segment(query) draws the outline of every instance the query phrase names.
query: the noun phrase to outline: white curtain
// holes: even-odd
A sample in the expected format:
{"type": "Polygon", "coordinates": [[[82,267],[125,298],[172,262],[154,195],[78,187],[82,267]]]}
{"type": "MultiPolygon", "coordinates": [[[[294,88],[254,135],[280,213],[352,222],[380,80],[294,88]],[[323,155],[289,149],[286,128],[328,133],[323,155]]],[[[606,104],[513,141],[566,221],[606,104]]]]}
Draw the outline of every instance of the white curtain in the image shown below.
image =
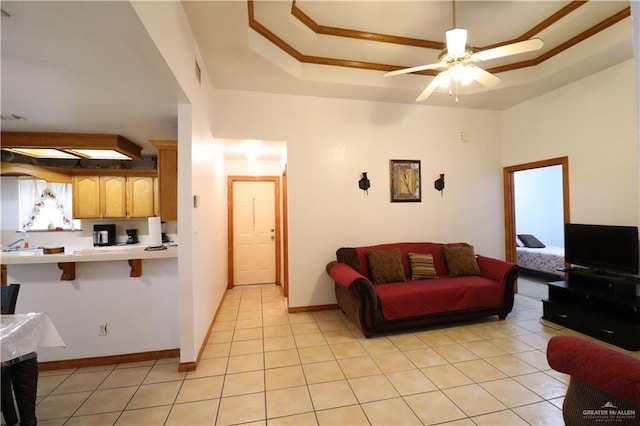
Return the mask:
{"type": "Polygon", "coordinates": [[[51,183],[40,179],[28,178],[19,178],[19,206],[20,228],[23,231],[28,231],[34,229],[47,229],[50,225],[56,228],[69,229],[74,229],[73,222],[70,220],[72,216],[72,185],[63,183],[51,183]]]}

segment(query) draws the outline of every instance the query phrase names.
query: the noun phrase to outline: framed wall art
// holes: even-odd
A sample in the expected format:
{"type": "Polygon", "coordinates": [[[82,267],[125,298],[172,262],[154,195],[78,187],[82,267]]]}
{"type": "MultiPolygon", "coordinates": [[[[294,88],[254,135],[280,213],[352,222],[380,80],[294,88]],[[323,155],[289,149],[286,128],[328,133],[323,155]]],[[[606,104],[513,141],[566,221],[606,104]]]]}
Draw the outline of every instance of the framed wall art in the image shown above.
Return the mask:
{"type": "Polygon", "coordinates": [[[421,202],[421,179],[420,160],[390,160],[390,192],[391,202],[421,202]]]}

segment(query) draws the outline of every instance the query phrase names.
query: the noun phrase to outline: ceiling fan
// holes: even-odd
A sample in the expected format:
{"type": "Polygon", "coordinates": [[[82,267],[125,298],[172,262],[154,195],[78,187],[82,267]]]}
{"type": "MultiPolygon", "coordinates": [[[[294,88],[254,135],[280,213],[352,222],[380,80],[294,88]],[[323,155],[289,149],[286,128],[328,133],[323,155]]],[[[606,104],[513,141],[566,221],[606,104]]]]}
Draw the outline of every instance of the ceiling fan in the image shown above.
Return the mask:
{"type": "Polygon", "coordinates": [[[455,0],[452,0],[453,22],[453,29],[446,31],[446,47],[440,54],[436,63],[401,69],[385,73],[383,77],[387,77],[433,69],[443,69],[418,96],[415,101],[419,102],[428,98],[438,86],[448,87],[450,95],[453,95],[452,86],[455,86],[456,103],[458,102],[457,91],[458,82],[465,85],[474,80],[486,87],[492,87],[498,84],[502,79],[473,64],[474,63],[539,50],[543,45],[543,41],[538,38],[534,38],[476,52],[467,44],[467,30],[456,27],[456,15],[455,0]]]}

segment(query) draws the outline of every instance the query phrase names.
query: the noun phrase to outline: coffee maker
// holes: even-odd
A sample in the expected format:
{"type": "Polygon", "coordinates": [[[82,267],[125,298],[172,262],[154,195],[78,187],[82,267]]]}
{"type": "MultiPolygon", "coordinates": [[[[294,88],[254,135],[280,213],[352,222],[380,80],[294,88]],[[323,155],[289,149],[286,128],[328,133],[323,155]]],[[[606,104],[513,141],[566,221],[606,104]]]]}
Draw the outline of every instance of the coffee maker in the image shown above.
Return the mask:
{"type": "Polygon", "coordinates": [[[93,227],[93,246],[108,246],[115,245],[116,241],[115,240],[116,227],[115,224],[95,224],[93,227]]]}
{"type": "Polygon", "coordinates": [[[127,244],[138,244],[139,242],[138,238],[137,229],[127,229],[126,232],[128,237],[126,243],[127,244]]]}

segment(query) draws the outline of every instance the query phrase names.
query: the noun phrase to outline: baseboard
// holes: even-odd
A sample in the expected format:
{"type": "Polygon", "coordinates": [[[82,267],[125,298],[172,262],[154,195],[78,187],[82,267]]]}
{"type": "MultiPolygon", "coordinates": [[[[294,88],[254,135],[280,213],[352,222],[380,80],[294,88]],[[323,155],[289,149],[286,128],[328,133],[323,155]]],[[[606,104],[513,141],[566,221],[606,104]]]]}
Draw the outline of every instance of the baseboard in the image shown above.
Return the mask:
{"type": "Polygon", "coordinates": [[[179,358],[180,354],[180,349],[171,349],[136,353],[85,358],[55,361],[51,361],[39,362],[38,366],[41,371],[88,367],[115,364],[136,362],[172,358],[179,358]]]}
{"type": "Polygon", "coordinates": [[[213,329],[214,324],[218,314],[220,308],[223,304],[227,293],[226,290],[216,312],[213,317],[204,340],[198,352],[197,357],[195,361],[187,362],[181,362],[178,368],[180,372],[185,372],[192,371],[196,370],[208,343],[209,338],[213,329]]]}
{"type": "Polygon", "coordinates": [[[319,311],[332,310],[339,309],[338,304],[330,304],[326,305],[320,305],[300,307],[289,307],[288,310],[289,313],[295,313],[310,312],[319,311]]]}

